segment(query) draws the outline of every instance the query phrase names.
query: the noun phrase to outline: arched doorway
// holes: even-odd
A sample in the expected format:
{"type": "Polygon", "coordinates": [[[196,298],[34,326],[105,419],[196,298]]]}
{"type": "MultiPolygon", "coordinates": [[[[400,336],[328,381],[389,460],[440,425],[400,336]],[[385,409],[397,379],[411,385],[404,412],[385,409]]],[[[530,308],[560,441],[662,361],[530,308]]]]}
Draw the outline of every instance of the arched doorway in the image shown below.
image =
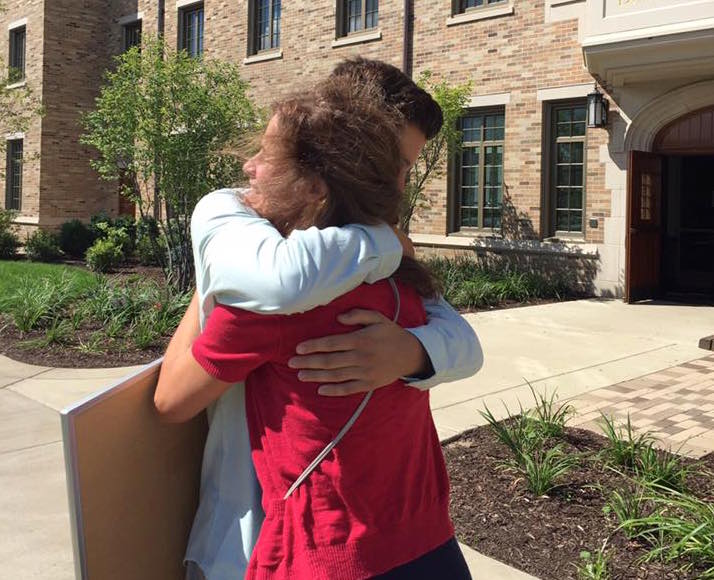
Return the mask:
{"type": "Polygon", "coordinates": [[[654,139],[651,152],[631,151],[628,186],[626,298],[628,302],[657,297],[714,299],[714,105],[687,114],[669,123],[659,131],[654,139]]]}

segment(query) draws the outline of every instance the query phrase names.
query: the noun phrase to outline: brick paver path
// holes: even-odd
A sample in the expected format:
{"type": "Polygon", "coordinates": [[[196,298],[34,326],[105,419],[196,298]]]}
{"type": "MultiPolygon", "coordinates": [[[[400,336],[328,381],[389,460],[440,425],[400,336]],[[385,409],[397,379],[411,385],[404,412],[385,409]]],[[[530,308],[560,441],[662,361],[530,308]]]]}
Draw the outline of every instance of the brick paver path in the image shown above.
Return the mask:
{"type": "Polygon", "coordinates": [[[585,394],[571,401],[578,413],[570,424],[601,432],[598,422],[602,413],[613,418],[619,423],[625,423],[629,411],[633,427],[640,431],[651,431],[664,447],[698,458],[714,451],[714,354],[703,358],[635,379],[620,383],[585,394]]]}

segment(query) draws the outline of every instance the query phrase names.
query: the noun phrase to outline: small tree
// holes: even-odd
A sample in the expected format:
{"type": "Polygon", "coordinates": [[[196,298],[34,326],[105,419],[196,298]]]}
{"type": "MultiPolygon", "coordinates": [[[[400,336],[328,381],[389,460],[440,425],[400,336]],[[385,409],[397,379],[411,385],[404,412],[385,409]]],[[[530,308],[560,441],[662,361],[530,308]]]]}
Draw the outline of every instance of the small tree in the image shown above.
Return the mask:
{"type": "Polygon", "coordinates": [[[116,70],[107,72],[95,110],[84,117],[85,133],[81,141],[98,149],[99,157],[90,162],[103,179],[120,180],[122,193],[136,203],[142,218],[156,215],[156,204],[162,206],[164,218],[157,222],[168,251],[160,252],[159,239],[154,239],[168,280],[179,290],[187,290],[193,285],[193,264],[190,240],[190,217],[197,201],[210,190],[234,184],[241,176],[241,162],[228,151],[246,132],[254,128],[258,117],[256,110],[246,94],[247,84],[241,80],[237,67],[228,63],[190,58],[186,52],[165,51],[162,40],[145,39],[142,48],[135,47],[118,57],[116,70]]]}
{"type": "Polygon", "coordinates": [[[420,74],[417,84],[431,94],[442,109],[444,120],[443,126],[438,134],[426,144],[412,169],[405,191],[401,225],[402,230],[408,233],[412,218],[417,208],[425,209],[429,207],[428,201],[425,195],[426,186],[431,179],[443,175],[449,152],[457,153],[461,146],[461,132],[459,128],[459,122],[471,91],[472,86],[470,82],[453,86],[445,81],[435,83],[430,72],[426,71],[420,74]]]}

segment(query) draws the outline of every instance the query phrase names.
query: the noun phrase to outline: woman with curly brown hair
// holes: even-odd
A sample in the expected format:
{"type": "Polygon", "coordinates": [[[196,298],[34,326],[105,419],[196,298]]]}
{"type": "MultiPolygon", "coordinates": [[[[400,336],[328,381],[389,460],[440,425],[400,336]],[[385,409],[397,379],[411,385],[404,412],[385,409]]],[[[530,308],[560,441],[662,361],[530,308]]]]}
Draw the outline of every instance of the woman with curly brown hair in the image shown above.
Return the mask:
{"type": "MultiPolygon", "coordinates": [[[[248,568],[247,578],[318,578],[333,579],[429,577],[469,578],[467,569],[453,538],[453,528],[448,515],[448,481],[438,439],[430,413],[428,392],[407,388],[401,380],[366,395],[332,398],[319,397],[317,384],[300,382],[297,371],[287,366],[297,344],[309,338],[345,332],[336,315],[354,308],[372,308],[406,326],[424,325],[426,317],[420,296],[432,296],[436,289],[426,269],[406,257],[392,280],[361,286],[324,306],[294,316],[265,316],[220,305],[213,311],[203,332],[192,344],[178,330],[169,348],[156,392],[156,407],[171,420],[184,420],[198,413],[237,381],[246,379],[246,409],[254,464],[263,492],[265,520],[248,568]]],[[[337,226],[349,223],[396,222],[401,198],[398,180],[402,162],[399,146],[401,119],[378,98],[375,87],[333,77],[312,94],[279,103],[264,136],[261,151],[244,165],[252,188],[245,200],[285,234],[296,228],[337,226]]]]}

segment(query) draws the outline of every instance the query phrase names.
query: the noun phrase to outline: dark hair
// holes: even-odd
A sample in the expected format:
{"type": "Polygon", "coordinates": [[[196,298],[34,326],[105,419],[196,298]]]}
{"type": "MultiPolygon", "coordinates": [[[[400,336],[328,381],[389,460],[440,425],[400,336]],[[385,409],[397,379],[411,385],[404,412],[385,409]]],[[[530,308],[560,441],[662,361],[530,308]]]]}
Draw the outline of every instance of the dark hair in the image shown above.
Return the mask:
{"type": "Polygon", "coordinates": [[[371,82],[376,84],[381,88],[385,102],[399,111],[407,121],[413,123],[423,132],[427,139],[431,139],[437,135],[443,124],[443,114],[439,105],[425,90],[421,88],[409,77],[396,67],[379,60],[368,59],[361,57],[355,57],[343,61],[337,65],[333,71],[331,76],[345,76],[350,78],[355,82],[371,82]]]}
{"type": "MultiPolygon", "coordinates": [[[[340,226],[352,223],[375,224],[385,222],[392,225],[398,221],[402,198],[398,177],[401,165],[400,136],[404,119],[393,107],[386,106],[380,95],[381,89],[373,83],[355,83],[350,77],[331,76],[312,92],[277,103],[273,108],[279,129],[276,136],[264,139],[263,149],[276,170],[275,176],[267,186],[274,193],[265,197],[270,199],[269,218],[282,233],[314,226],[321,227],[340,226]],[[315,194],[322,189],[323,195],[315,194]]],[[[415,261],[406,258],[396,276],[425,296],[436,295],[436,287],[428,271],[415,261]]]]}

